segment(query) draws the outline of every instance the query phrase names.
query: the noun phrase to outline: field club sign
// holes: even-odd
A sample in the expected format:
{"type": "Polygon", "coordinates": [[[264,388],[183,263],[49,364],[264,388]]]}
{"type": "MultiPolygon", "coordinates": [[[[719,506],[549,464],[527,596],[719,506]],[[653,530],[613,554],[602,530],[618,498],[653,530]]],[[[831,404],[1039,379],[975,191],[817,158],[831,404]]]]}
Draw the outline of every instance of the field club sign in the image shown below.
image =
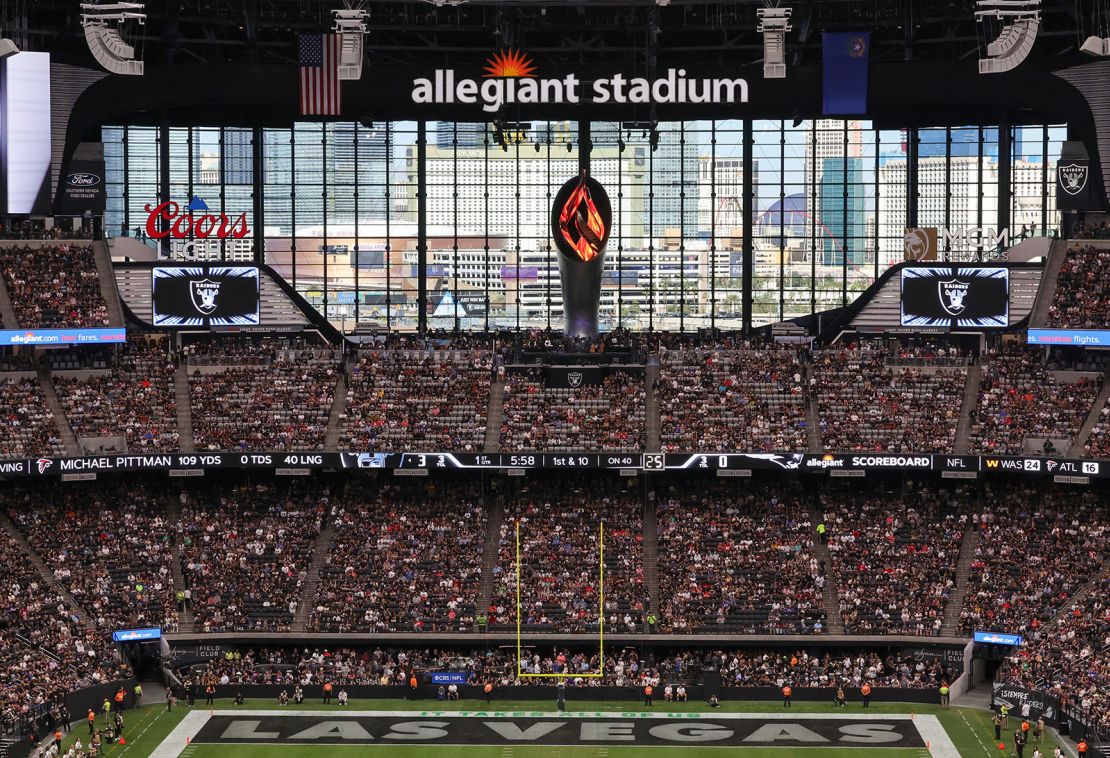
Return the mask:
{"type": "Polygon", "coordinates": [[[667,68],[663,76],[653,80],[617,73],[585,83],[573,72],[557,78],[539,78],[532,60],[518,51],[511,50],[496,54],[488,60],[482,79],[460,78],[454,69],[436,69],[433,77],[414,78],[411,97],[415,104],[481,104],[483,112],[495,113],[506,104],[576,104],[583,103],[605,104],[748,103],[748,84],[744,78],[689,78],[685,68],[667,68]]]}

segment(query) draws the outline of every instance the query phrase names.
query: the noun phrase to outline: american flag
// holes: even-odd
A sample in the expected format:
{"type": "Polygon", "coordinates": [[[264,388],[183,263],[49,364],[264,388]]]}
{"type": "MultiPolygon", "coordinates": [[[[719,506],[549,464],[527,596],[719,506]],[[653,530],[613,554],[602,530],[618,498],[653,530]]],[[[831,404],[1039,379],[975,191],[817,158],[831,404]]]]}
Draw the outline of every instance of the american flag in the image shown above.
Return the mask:
{"type": "Polygon", "coordinates": [[[300,35],[299,40],[300,115],[340,115],[341,107],[341,91],[337,68],[340,54],[341,36],[336,34],[300,35]]]}

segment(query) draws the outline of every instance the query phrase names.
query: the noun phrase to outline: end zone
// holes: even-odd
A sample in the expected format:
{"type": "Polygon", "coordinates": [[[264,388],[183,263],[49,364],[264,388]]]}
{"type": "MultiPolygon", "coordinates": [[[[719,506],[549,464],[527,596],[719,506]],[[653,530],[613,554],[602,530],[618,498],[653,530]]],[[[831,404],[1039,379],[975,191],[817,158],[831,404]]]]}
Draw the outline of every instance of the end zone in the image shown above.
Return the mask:
{"type": "Polygon", "coordinates": [[[360,744],[369,745],[420,744],[431,746],[481,745],[502,747],[514,745],[629,745],[679,748],[696,744],[700,747],[877,748],[923,748],[936,758],[960,758],[956,747],[935,715],[802,713],[796,714],[740,713],[597,712],[485,711],[304,711],[252,710],[191,711],[151,754],[151,758],[177,758],[189,744],[240,744],[291,745],[360,744]]]}

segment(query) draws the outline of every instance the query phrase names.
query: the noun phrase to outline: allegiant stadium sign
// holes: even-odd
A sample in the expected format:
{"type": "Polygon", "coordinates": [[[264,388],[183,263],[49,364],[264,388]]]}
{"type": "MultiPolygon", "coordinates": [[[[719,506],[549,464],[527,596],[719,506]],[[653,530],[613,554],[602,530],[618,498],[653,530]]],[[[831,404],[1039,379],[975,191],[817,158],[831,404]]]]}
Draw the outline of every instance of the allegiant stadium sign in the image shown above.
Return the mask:
{"type": "Polygon", "coordinates": [[[686,69],[668,68],[662,77],[650,79],[617,73],[585,82],[572,72],[557,78],[539,78],[531,59],[517,51],[507,51],[493,56],[487,63],[482,79],[459,77],[454,69],[436,69],[433,76],[413,79],[411,98],[415,104],[480,104],[483,111],[494,113],[506,104],[575,104],[582,103],[607,104],[748,103],[748,84],[744,78],[697,78],[688,76],[686,69]]]}

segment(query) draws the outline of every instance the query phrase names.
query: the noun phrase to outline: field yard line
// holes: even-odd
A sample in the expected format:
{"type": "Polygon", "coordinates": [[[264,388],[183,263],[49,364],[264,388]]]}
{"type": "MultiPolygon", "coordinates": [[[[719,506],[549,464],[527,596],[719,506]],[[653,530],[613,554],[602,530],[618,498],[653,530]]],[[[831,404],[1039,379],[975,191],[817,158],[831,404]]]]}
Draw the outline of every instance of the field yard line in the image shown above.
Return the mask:
{"type": "Polygon", "coordinates": [[[988,756],[992,755],[979,735],[978,730],[973,727],[967,719],[962,709],[956,709],[958,710],[968,729],[974,735],[984,751],[988,756]]]}
{"type": "Polygon", "coordinates": [[[132,739],[127,738],[124,734],[124,738],[128,740],[125,749],[119,753],[121,756],[130,750],[134,743],[136,741],[142,737],[158,720],[164,712],[164,711],[159,710],[156,715],[146,726],[141,732],[132,739]]]}
{"type": "Polygon", "coordinates": [[[193,710],[187,714],[154,751],[151,752],[148,758],[177,758],[184,748],[186,738],[192,739],[200,730],[209,719],[209,714],[202,710],[193,710]]]}
{"type": "Polygon", "coordinates": [[[934,715],[918,715],[914,721],[920,736],[930,744],[930,754],[936,758],[960,758],[960,754],[938,718],[934,715]]]}

